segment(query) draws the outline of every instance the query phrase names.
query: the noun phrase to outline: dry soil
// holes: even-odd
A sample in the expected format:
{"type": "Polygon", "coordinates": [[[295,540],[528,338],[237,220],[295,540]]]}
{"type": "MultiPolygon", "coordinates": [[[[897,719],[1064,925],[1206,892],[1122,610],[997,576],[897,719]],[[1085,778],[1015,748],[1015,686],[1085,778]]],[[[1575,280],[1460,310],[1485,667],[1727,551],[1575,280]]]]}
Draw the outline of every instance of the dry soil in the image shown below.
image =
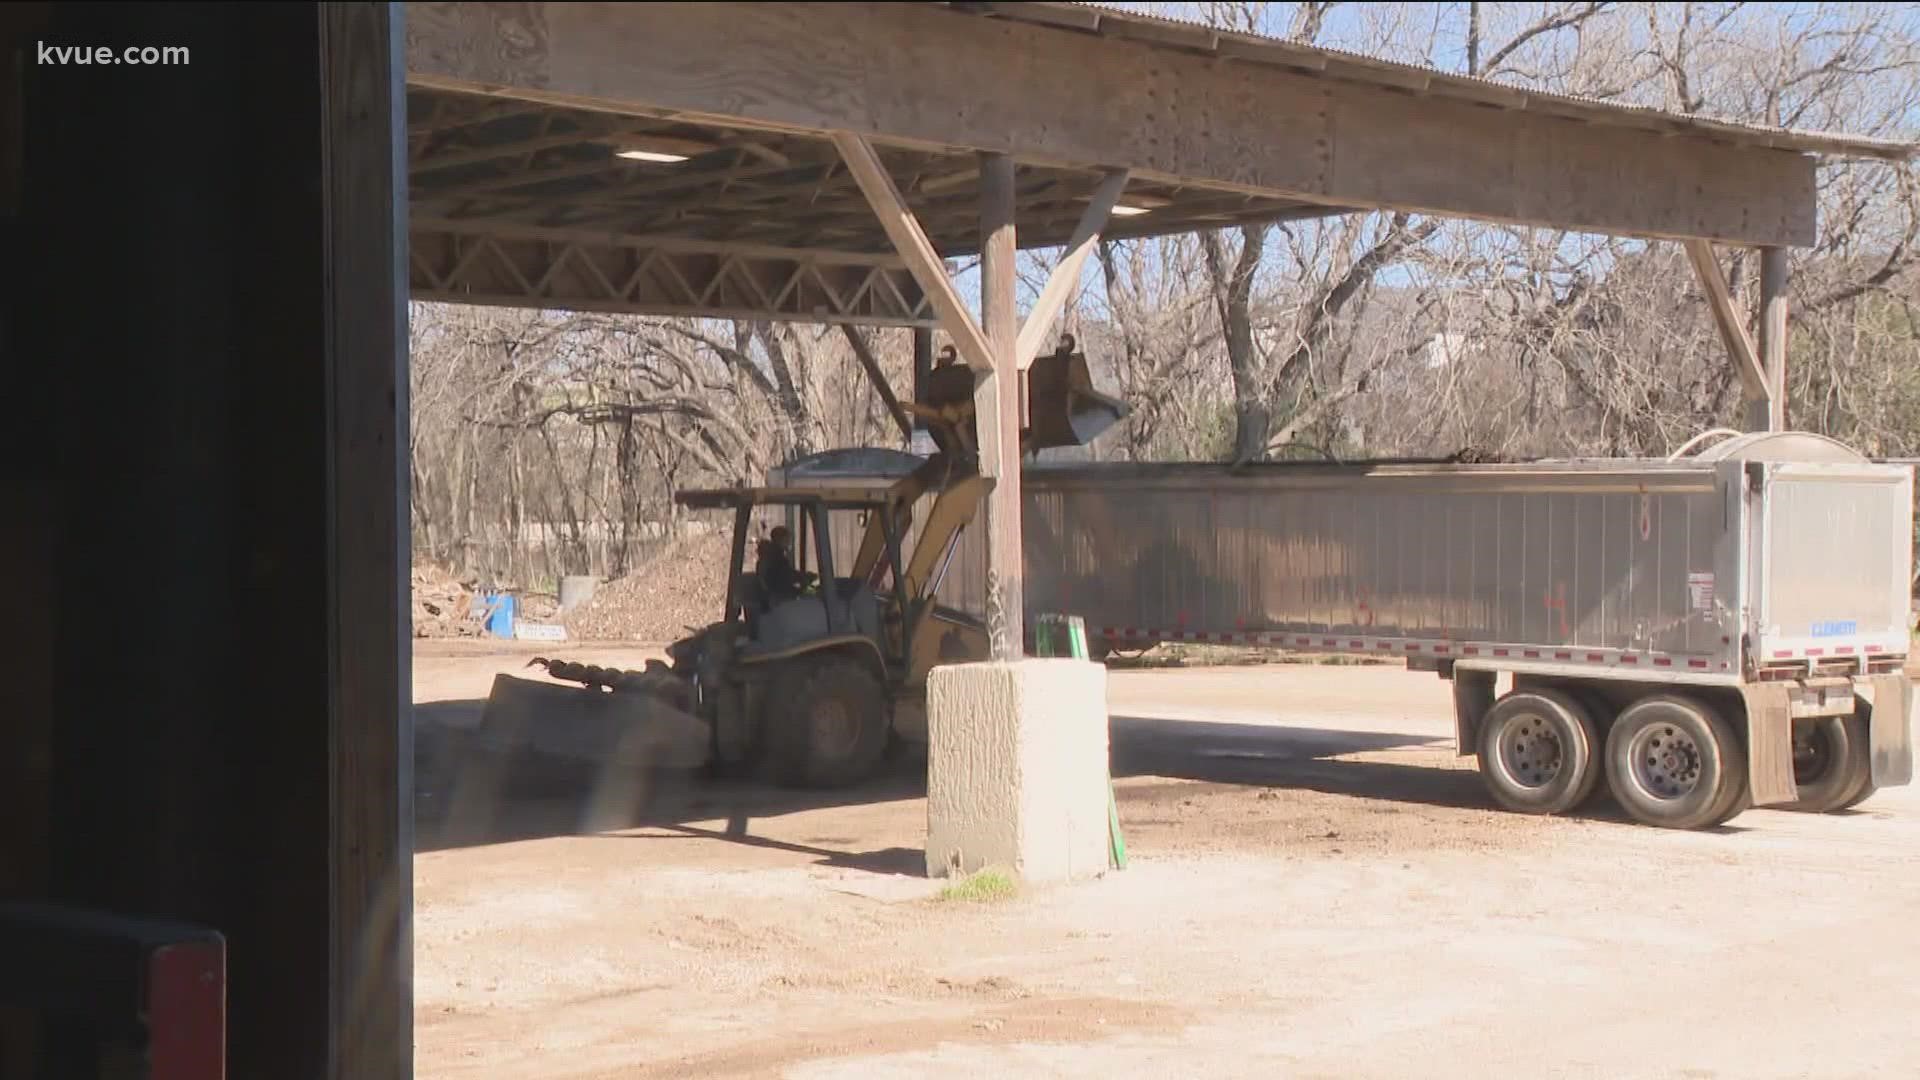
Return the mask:
{"type": "MultiPolygon", "coordinates": [[[[1470,764],[1452,753],[1447,686],[1432,676],[1379,667],[1301,667],[1115,672],[1110,691],[1118,797],[1133,865],[1098,880],[980,905],[941,900],[920,867],[922,766],[909,758],[869,788],[816,799],[752,787],[661,782],[646,816],[612,821],[592,797],[524,800],[448,821],[446,793],[460,779],[434,747],[471,720],[494,672],[516,669],[532,652],[429,642],[416,663],[423,768],[416,887],[418,1062],[421,1077],[637,1078],[1184,1077],[1908,1077],[1919,1071],[1920,796],[1889,790],[1850,814],[1818,817],[1752,810],[1715,833],[1668,833],[1628,824],[1603,803],[1579,818],[1534,820],[1491,810],[1470,764]]],[[[649,652],[574,649],[569,654],[639,667],[649,652]]]]}

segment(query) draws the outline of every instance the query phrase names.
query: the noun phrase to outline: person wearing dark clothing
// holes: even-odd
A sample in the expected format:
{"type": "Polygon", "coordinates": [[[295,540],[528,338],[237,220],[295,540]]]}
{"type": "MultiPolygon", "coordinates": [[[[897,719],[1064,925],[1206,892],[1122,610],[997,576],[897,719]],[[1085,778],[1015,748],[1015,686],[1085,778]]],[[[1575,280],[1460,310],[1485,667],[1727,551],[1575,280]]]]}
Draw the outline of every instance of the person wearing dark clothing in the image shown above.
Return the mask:
{"type": "Polygon", "coordinates": [[[802,585],[801,575],[795,570],[790,553],[791,537],[788,529],[782,526],[773,529],[768,538],[758,544],[756,574],[769,607],[773,604],[799,595],[802,585]]]}

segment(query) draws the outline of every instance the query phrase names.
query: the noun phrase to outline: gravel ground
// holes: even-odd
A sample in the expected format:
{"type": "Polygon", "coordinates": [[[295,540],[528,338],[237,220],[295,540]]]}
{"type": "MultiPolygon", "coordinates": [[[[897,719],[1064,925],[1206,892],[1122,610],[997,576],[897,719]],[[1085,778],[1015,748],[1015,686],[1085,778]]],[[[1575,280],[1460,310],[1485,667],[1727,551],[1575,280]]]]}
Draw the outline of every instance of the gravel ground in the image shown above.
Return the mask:
{"type": "MultiPolygon", "coordinates": [[[[958,1076],[1480,1077],[1490,1075],[1677,1078],[1910,1076],[1919,1054],[1916,918],[1920,905],[1920,800],[1910,788],[1885,792],[1852,814],[1818,817],[1752,810],[1716,833],[1666,833],[1626,823],[1604,805],[1581,819],[1532,819],[1492,811],[1468,762],[1452,754],[1446,683],[1384,667],[1276,667],[1115,673],[1111,686],[1117,789],[1134,864],[1099,880],[982,905],[940,901],[919,868],[925,809],[914,761],[865,789],[814,800],[747,786],[663,787],[643,824],[580,835],[581,806],[547,802],[502,806],[490,821],[436,822],[424,806],[416,868],[418,1065],[421,1077],[702,1077],[870,1078],[958,1076]]],[[[419,663],[425,728],[470,708],[493,674],[524,659],[450,645],[419,663]]],[[[638,667],[645,653],[595,656],[638,667]]]]}

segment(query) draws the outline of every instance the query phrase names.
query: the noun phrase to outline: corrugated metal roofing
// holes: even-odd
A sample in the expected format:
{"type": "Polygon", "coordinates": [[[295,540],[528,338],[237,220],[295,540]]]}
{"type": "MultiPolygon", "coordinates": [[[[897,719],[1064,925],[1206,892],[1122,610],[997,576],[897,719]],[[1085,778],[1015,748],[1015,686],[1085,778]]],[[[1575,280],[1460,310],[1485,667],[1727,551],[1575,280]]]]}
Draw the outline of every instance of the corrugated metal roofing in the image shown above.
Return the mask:
{"type": "Polygon", "coordinates": [[[1742,144],[1839,157],[1903,161],[1920,153],[1920,144],[1824,132],[1786,129],[1666,111],[1649,107],[1534,90],[1491,80],[1260,35],[1217,28],[1200,22],[1112,8],[1101,4],[1060,2],[950,3],[959,11],[1141,41],[1155,46],[1278,66],[1310,74],[1502,108],[1521,109],[1589,123],[1636,127],[1673,134],[1688,134],[1742,144]]]}

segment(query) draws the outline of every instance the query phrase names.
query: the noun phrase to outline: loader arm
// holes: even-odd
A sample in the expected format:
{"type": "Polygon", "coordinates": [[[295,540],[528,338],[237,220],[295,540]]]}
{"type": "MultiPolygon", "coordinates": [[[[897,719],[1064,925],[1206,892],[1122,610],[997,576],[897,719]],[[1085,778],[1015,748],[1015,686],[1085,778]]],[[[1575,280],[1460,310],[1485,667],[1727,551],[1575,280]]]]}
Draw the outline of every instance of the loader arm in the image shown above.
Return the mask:
{"type": "Polygon", "coordinates": [[[976,516],[992,484],[991,479],[974,474],[955,481],[938,495],[907,566],[904,580],[901,584],[901,592],[911,603],[930,599],[930,584],[957,540],[959,534],[976,516]]]}

